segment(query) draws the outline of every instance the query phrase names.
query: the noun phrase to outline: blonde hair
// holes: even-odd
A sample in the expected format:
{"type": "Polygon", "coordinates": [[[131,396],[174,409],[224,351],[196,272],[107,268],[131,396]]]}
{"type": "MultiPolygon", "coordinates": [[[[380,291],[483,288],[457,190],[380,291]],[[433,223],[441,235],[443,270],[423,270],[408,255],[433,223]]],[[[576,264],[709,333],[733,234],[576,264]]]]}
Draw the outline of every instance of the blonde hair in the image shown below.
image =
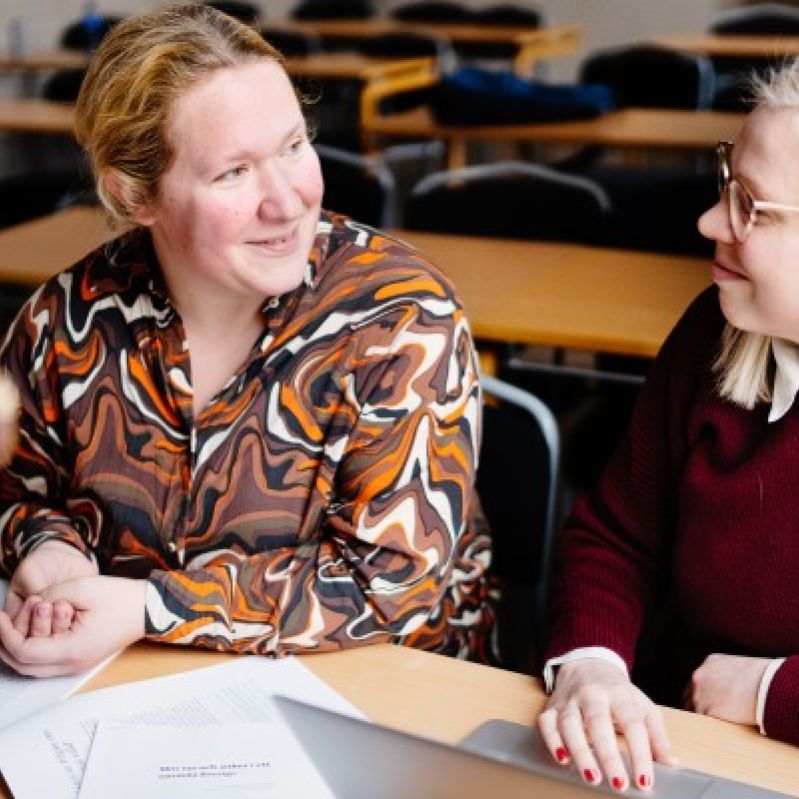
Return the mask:
{"type": "MultiPolygon", "coordinates": [[[[772,398],[772,336],[740,330],[727,322],[722,335],[722,345],[713,367],[718,376],[718,389],[720,396],[746,409],[752,409],[758,401],[770,402],[772,398]]],[[[766,109],[791,109],[799,111],[799,58],[763,75],[753,75],[750,80],[750,96],[755,110],[766,109]]]]}
{"type": "Polygon", "coordinates": [[[77,138],[89,157],[99,197],[114,223],[134,224],[133,215],[136,209],[157,199],[162,177],[172,163],[174,151],[168,135],[170,113],[177,99],[216,70],[266,58],[283,66],[282,57],[257,31],[204,4],[185,4],[131,17],[119,23],[106,35],[91,62],[81,88],[77,103],[76,124],[77,138]],[[109,178],[113,178],[115,190],[109,188],[109,178]]]}

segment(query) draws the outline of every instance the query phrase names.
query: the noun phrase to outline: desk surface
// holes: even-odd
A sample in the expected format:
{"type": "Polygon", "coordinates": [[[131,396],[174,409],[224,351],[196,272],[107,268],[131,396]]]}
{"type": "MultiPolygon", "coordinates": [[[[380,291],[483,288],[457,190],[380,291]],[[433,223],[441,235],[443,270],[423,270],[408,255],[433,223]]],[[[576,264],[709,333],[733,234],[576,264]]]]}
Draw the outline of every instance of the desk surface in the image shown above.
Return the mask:
{"type": "Polygon", "coordinates": [[[799,36],[726,35],[710,34],[669,34],[653,38],[651,42],[660,46],[718,57],[738,57],[771,58],[775,59],[799,55],[799,36]]]}
{"type": "Polygon", "coordinates": [[[56,103],[38,99],[28,99],[8,98],[2,97],[0,101],[0,131],[9,131],[55,134],[69,134],[73,132],[75,115],[73,106],[66,104],[56,103]]]}
{"type": "Polygon", "coordinates": [[[374,117],[364,124],[364,132],[378,136],[440,138],[451,140],[535,141],[540,142],[601,145],[627,148],[689,149],[712,149],[719,140],[734,140],[745,118],[745,114],[714,111],[694,111],[634,108],[612,112],[590,119],[566,122],[512,125],[462,126],[436,124],[428,108],[418,108],[407,112],[374,117]]]}
{"type": "MultiPolygon", "coordinates": [[[[281,29],[302,31],[328,38],[362,39],[386,33],[424,31],[435,33],[458,43],[476,42],[483,43],[507,43],[528,44],[531,39],[548,44],[562,42],[573,50],[579,40],[580,28],[576,25],[562,25],[539,27],[519,25],[491,25],[466,22],[456,23],[429,21],[412,22],[380,18],[361,20],[321,20],[293,21],[272,26],[281,29]]],[[[270,29],[267,23],[265,30],[270,29]]]]}
{"type": "MultiPolygon", "coordinates": [[[[708,264],[702,259],[588,247],[566,244],[489,239],[400,231],[398,235],[427,254],[452,277],[465,304],[475,336],[486,339],[652,357],[691,299],[709,284],[708,264]]],[[[0,280],[36,286],[112,236],[100,210],[78,207],[0,232],[0,280]]]]}
{"type": "MultiPolygon", "coordinates": [[[[293,78],[325,80],[357,80],[365,83],[374,79],[386,78],[419,70],[431,70],[435,59],[423,57],[380,59],[365,56],[355,53],[319,53],[308,56],[286,59],[286,69],[293,78]]],[[[0,97],[0,131],[16,131],[21,132],[71,134],[74,128],[74,105],[47,101],[39,98],[14,98],[0,97]]]]}
{"type": "MultiPolygon", "coordinates": [[[[431,736],[455,743],[487,719],[498,718],[531,725],[545,700],[539,682],[530,677],[392,645],[378,645],[331,654],[305,656],[301,662],[365,712],[374,721],[409,732],[431,736]]],[[[764,738],[752,729],[666,708],[666,722],[677,754],[683,766],[799,795],[799,749],[764,738]]],[[[173,647],[139,644],[125,651],[87,686],[93,689],[219,663],[228,656],[173,647]]]]}
{"type": "Polygon", "coordinates": [[[37,52],[15,56],[5,53],[0,56],[0,71],[46,71],[82,67],[87,64],[90,56],[86,52],[61,49],[37,52]]]}

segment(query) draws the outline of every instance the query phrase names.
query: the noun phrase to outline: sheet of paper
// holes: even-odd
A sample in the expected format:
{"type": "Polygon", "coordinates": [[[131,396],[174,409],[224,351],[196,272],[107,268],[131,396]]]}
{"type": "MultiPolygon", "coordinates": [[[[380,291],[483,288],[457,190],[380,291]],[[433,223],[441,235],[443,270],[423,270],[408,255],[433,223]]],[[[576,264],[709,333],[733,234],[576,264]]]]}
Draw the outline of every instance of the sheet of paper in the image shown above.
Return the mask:
{"type": "MultiPolygon", "coordinates": [[[[189,730],[185,727],[171,725],[109,724],[101,722],[97,728],[80,791],[80,799],[195,799],[216,799],[233,796],[268,798],[290,795],[283,789],[296,781],[294,752],[281,727],[270,723],[219,723],[189,730]]],[[[306,779],[303,793],[294,796],[332,796],[324,787],[310,785],[306,779]]]]}
{"type": "MultiPolygon", "coordinates": [[[[0,660],[0,729],[5,728],[22,718],[49,706],[75,692],[108,661],[85,673],[77,676],[40,679],[27,677],[18,674],[0,660]]],[[[0,608],[4,607],[8,584],[7,580],[0,580],[0,608]]]]}
{"type": "MultiPolygon", "coordinates": [[[[207,725],[242,722],[268,724],[280,727],[286,740],[294,740],[271,702],[272,694],[281,694],[338,711],[363,717],[353,706],[293,658],[275,661],[255,656],[235,658],[217,666],[79,695],[19,722],[11,728],[0,731],[0,768],[12,792],[20,796],[46,796],[50,799],[73,799],[77,797],[98,722],[181,726],[186,732],[186,740],[195,740],[207,725]]],[[[296,743],[292,749],[292,789],[297,797],[324,796],[321,781],[309,760],[296,743]]],[[[115,761],[131,757],[131,751],[118,753],[115,761]]]]}

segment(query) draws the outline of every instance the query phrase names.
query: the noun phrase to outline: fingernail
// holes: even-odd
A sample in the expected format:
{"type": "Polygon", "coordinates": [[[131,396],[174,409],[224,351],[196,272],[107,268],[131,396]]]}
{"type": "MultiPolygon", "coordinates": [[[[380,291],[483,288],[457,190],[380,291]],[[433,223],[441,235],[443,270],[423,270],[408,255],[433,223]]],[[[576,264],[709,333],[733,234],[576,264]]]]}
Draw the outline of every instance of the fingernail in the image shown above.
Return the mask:
{"type": "Polygon", "coordinates": [[[641,788],[648,788],[650,784],[649,777],[645,774],[641,774],[638,778],[638,783],[641,788]]]}
{"type": "Polygon", "coordinates": [[[568,758],[568,754],[564,747],[560,747],[556,749],[556,757],[559,762],[565,762],[568,758]]]}
{"type": "Polygon", "coordinates": [[[45,616],[49,615],[49,606],[42,604],[38,604],[35,609],[36,616],[45,616]]]}
{"type": "Polygon", "coordinates": [[[623,778],[616,776],[614,776],[611,781],[612,787],[617,790],[621,790],[624,788],[625,782],[623,778]]]}
{"type": "Polygon", "coordinates": [[[584,769],[583,774],[585,780],[592,784],[595,782],[594,772],[590,769],[584,769]]]}

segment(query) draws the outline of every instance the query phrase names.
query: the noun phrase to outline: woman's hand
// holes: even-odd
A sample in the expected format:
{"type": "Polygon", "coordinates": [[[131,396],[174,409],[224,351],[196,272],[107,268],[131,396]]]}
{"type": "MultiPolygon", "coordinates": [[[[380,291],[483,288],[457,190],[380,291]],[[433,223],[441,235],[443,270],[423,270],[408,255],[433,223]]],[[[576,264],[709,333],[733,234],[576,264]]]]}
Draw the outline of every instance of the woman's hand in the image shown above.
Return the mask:
{"type": "MultiPolygon", "coordinates": [[[[59,601],[65,601],[75,609],[75,615],[69,630],[44,637],[26,636],[16,628],[7,613],[0,611],[0,659],[20,674],[38,677],[46,677],[80,673],[102,661],[107,656],[144,637],[145,597],[146,581],[104,576],[92,576],[73,579],[51,587],[41,593],[41,602],[57,605],[59,601]]],[[[31,614],[36,615],[35,602],[31,614]]]]}
{"type": "Polygon", "coordinates": [[[686,708],[695,712],[735,723],[751,725],[756,725],[756,704],[759,687],[764,673],[770,662],[770,658],[759,658],[721,654],[711,654],[693,674],[685,695],[686,708]]]}
{"type": "Polygon", "coordinates": [[[72,622],[74,608],[63,600],[42,605],[34,614],[33,609],[39,605],[41,594],[54,585],[76,578],[97,575],[99,570],[92,562],[73,546],[57,540],[50,540],[40,545],[20,562],[10,581],[4,609],[21,634],[41,636],[68,630],[72,622]]]}
{"type": "Polygon", "coordinates": [[[613,789],[621,791],[629,787],[631,780],[637,788],[651,788],[653,784],[652,758],[669,765],[676,765],[661,713],[655,704],[630,682],[629,678],[616,666],[597,658],[586,658],[559,666],[556,685],[545,710],[539,718],[539,727],[546,744],[555,759],[564,766],[572,759],[586,782],[595,785],[601,782],[603,773],[613,789]],[[628,778],[615,733],[616,729],[624,736],[630,755],[632,774],[628,778]]]}

